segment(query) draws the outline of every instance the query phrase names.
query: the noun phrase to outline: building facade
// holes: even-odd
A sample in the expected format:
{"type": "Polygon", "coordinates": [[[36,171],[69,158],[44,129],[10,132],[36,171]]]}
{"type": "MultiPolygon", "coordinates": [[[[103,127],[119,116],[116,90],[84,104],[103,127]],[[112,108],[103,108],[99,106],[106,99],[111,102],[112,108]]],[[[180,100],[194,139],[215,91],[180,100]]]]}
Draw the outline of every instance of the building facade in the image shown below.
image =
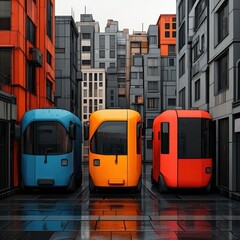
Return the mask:
{"type": "MultiPolygon", "coordinates": [[[[82,69],[82,88],[81,86],[82,92],[81,104],[82,108],[82,114],[81,118],[83,124],[89,121],[89,116],[90,118],[91,113],[96,112],[94,111],[105,109],[106,102],[105,99],[106,82],[105,69],[95,68],[88,68],[90,69],[85,68],[87,69],[82,69]]],[[[86,141],[84,142],[83,143],[83,160],[85,163],[88,159],[88,142],[86,141]]]]}
{"type": "Polygon", "coordinates": [[[239,175],[240,167],[239,161],[240,157],[240,104],[239,63],[240,55],[239,46],[240,32],[238,28],[240,6],[238,1],[230,0],[209,1],[201,0],[190,1],[184,0],[179,0],[177,3],[178,52],[178,85],[179,103],[180,107],[184,101],[181,94],[182,87],[189,85],[185,96],[189,99],[188,104],[185,100],[185,108],[191,107],[195,107],[209,111],[213,119],[213,145],[212,150],[213,160],[213,174],[212,183],[223,193],[231,197],[240,192],[240,179],[239,175]],[[185,58],[184,65],[182,61],[184,55],[189,56],[190,62],[185,58]]]}
{"type": "Polygon", "coordinates": [[[55,105],[59,108],[65,109],[73,113],[80,118],[80,108],[81,108],[79,92],[80,87],[79,80],[81,80],[80,72],[78,72],[78,60],[77,56],[78,50],[78,31],[76,27],[74,19],[70,16],[55,16],[56,34],[55,39],[56,43],[55,48],[55,70],[56,82],[55,101],[55,105]]]}
{"type": "MultiPolygon", "coordinates": [[[[160,51],[161,61],[161,101],[162,107],[161,111],[174,108],[176,107],[176,14],[164,14],[159,17],[157,24],[158,26],[158,38],[160,51]]],[[[152,37],[151,41],[155,41],[152,37]]]]}
{"type": "MultiPolygon", "coordinates": [[[[26,111],[35,108],[39,108],[54,105],[55,77],[55,61],[54,63],[55,55],[54,47],[55,45],[55,20],[54,16],[55,2],[54,0],[41,1],[39,0],[34,1],[28,0],[24,2],[19,0],[12,1],[8,0],[0,0],[0,65],[0,82],[2,94],[2,100],[6,105],[10,104],[10,109],[13,115],[5,118],[19,122],[26,111]],[[11,97],[4,98],[7,94],[11,97]]],[[[8,177],[13,177],[13,181],[7,184],[7,188],[18,187],[20,178],[19,173],[20,166],[19,157],[19,151],[18,144],[14,142],[14,148],[10,143],[9,153],[4,156],[11,156],[10,150],[13,150],[13,162],[9,164],[9,159],[6,157],[0,160],[5,162],[11,169],[8,177]]],[[[8,137],[12,134],[7,133],[8,137]]]]}
{"type": "Polygon", "coordinates": [[[144,55],[144,114],[143,118],[145,123],[145,129],[144,142],[143,146],[145,150],[144,157],[144,162],[152,162],[152,124],[155,117],[159,115],[162,109],[161,94],[162,90],[161,89],[161,58],[159,54],[160,50],[158,46],[158,25],[150,25],[148,29],[148,53],[144,55]]]}

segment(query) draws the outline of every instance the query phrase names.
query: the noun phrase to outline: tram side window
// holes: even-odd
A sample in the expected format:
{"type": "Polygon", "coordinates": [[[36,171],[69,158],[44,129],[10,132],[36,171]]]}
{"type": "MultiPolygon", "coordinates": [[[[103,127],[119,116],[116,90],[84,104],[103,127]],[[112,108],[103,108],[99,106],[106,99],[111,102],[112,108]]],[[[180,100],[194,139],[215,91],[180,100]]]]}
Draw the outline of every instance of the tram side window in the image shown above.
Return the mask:
{"type": "Polygon", "coordinates": [[[90,148],[91,152],[99,154],[110,155],[127,155],[127,122],[112,122],[108,121],[110,122],[105,122],[100,125],[94,134],[91,140],[90,141],[90,148]]]}
{"type": "Polygon", "coordinates": [[[161,124],[161,153],[164,154],[169,154],[169,124],[168,122],[164,122],[162,123],[161,124]]]}
{"type": "Polygon", "coordinates": [[[141,149],[142,143],[141,139],[142,133],[142,127],[141,123],[137,123],[137,154],[141,154],[141,149]]]}

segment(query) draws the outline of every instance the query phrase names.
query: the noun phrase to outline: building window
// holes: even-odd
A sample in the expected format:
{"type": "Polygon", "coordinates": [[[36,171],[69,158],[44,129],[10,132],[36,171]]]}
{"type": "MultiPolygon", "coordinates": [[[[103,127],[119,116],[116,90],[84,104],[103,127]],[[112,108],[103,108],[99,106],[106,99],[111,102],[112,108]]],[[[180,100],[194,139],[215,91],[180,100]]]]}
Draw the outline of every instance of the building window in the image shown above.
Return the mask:
{"type": "Polygon", "coordinates": [[[105,50],[99,50],[99,58],[105,58],[105,50]]]}
{"type": "Polygon", "coordinates": [[[105,35],[100,35],[99,38],[99,48],[101,49],[105,49],[105,35]]]}
{"type": "Polygon", "coordinates": [[[150,109],[157,109],[158,107],[158,100],[160,99],[156,98],[148,98],[147,101],[147,107],[150,109]]]}
{"type": "Polygon", "coordinates": [[[193,62],[195,62],[198,58],[200,56],[199,41],[198,39],[194,44],[193,49],[193,62]]]}
{"type": "Polygon", "coordinates": [[[171,58],[169,60],[169,66],[174,66],[174,60],[175,59],[171,58]]]}
{"type": "Polygon", "coordinates": [[[179,46],[178,44],[179,48],[179,52],[185,44],[185,21],[184,21],[179,30],[179,46]]]}
{"type": "Polygon", "coordinates": [[[195,101],[198,101],[200,98],[200,79],[198,79],[195,83],[195,101]]]}
{"type": "Polygon", "coordinates": [[[176,106],[176,99],[174,98],[168,98],[168,106],[176,106]]]}
{"type": "Polygon", "coordinates": [[[183,108],[181,109],[185,109],[185,88],[183,88],[179,93],[179,106],[183,108]]]}
{"type": "Polygon", "coordinates": [[[99,81],[103,81],[103,74],[101,73],[99,73],[99,81]]]}
{"type": "Polygon", "coordinates": [[[0,85],[7,84],[9,84],[11,79],[11,49],[4,48],[0,48],[0,85]]]}
{"type": "Polygon", "coordinates": [[[135,104],[142,104],[143,102],[143,97],[141,96],[135,96],[135,104]]]}
{"type": "Polygon", "coordinates": [[[85,52],[90,52],[91,50],[91,46],[82,46],[82,51],[85,52]]]}
{"type": "Polygon", "coordinates": [[[91,39],[91,34],[89,33],[82,33],[82,39],[91,39]]]}
{"type": "Polygon", "coordinates": [[[110,58],[115,58],[115,50],[110,50],[110,58]]]}
{"type": "Polygon", "coordinates": [[[175,38],[176,38],[176,31],[172,31],[172,37],[175,38]]]}
{"type": "Polygon", "coordinates": [[[158,76],[158,58],[148,58],[148,68],[147,72],[148,70],[147,74],[150,76],[158,76]]]}
{"type": "Polygon", "coordinates": [[[185,17],[185,0],[182,0],[180,4],[179,5],[178,11],[179,21],[179,26],[180,26],[185,17]]]}
{"type": "Polygon", "coordinates": [[[158,91],[158,82],[156,81],[149,81],[148,84],[148,90],[151,91],[158,91]]]}
{"type": "Polygon", "coordinates": [[[228,5],[228,1],[225,1],[225,2],[218,12],[217,11],[218,28],[217,26],[218,32],[218,42],[216,43],[220,43],[229,33],[229,20],[228,5]]]}
{"type": "Polygon", "coordinates": [[[99,63],[99,68],[105,68],[105,63],[99,63]]]}
{"type": "Polygon", "coordinates": [[[154,119],[147,119],[147,128],[148,128],[152,129],[154,119]]]}
{"type": "Polygon", "coordinates": [[[91,60],[82,60],[82,65],[91,65],[91,60]]]}
{"type": "Polygon", "coordinates": [[[153,35],[149,36],[149,44],[157,44],[157,36],[156,35],[153,35]]]}
{"type": "Polygon", "coordinates": [[[152,149],[152,140],[147,140],[147,149],[152,149]]]}
{"type": "Polygon", "coordinates": [[[185,71],[185,54],[184,54],[179,61],[179,78],[184,75],[185,71]]]}
{"type": "Polygon", "coordinates": [[[138,77],[138,73],[136,72],[131,72],[131,79],[137,79],[138,77]]]}
{"type": "Polygon", "coordinates": [[[217,72],[216,76],[217,80],[217,88],[218,92],[222,90],[223,90],[228,87],[228,83],[229,75],[228,71],[229,69],[228,56],[228,52],[227,52],[216,61],[217,72]]]}
{"type": "Polygon", "coordinates": [[[165,29],[170,29],[170,23],[165,23],[165,29]]]}
{"type": "Polygon", "coordinates": [[[53,85],[51,81],[47,79],[46,84],[46,97],[49,101],[53,102],[53,93],[52,88],[53,90],[53,85]]]}
{"type": "Polygon", "coordinates": [[[165,31],[165,37],[168,38],[170,37],[170,32],[169,31],[165,31]]]}
{"type": "Polygon", "coordinates": [[[172,23],[172,29],[176,29],[176,23],[172,23]]]}
{"type": "Polygon", "coordinates": [[[115,49],[115,35],[110,35],[110,49],[115,49]]]}
{"type": "Polygon", "coordinates": [[[52,60],[52,56],[48,50],[47,52],[47,62],[51,67],[52,60]]]}
{"type": "Polygon", "coordinates": [[[9,0],[0,0],[0,30],[10,30],[11,28],[11,1],[9,0]]]}
{"type": "Polygon", "coordinates": [[[47,0],[47,33],[48,37],[52,40],[52,36],[53,26],[52,28],[53,22],[53,7],[50,0],[47,0]]]}
{"type": "Polygon", "coordinates": [[[30,93],[35,94],[36,92],[36,69],[34,65],[33,65],[29,62],[27,62],[27,89],[30,93]]]}
{"type": "Polygon", "coordinates": [[[27,16],[26,22],[27,20],[26,34],[27,40],[29,40],[35,47],[36,43],[36,28],[35,26],[29,17],[27,16]]]}
{"type": "Polygon", "coordinates": [[[202,53],[205,49],[205,37],[204,33],[201,37],[201,51],[202,53]]]}
{"type": "Polygon", "coordinates": [[[55,53],[58,54],[64,54],[65,52],[65,48],[55,48],[55,53]]]}
{"type": "Polygon", "coordinates": [[[126,65],[126,60],[125,56],[118,56],[117,64],[119,68],[124,68],[126,65]]]}
{"type": "Polygon", "coordinates": [[[201,23],[202,21],[200,20],[202,20],[201,16],[203,13],[206,6],[206,5],[205,1],[207,0],[200,0],[198,4],[195,9],[195,29],[197,29],[201,23]]]}
{"type": "Polygon", "coordinates": [[[175,46],[176,45],[168,45],[168,55],[171,56],[175,56],[176,55],[175,46]]]}

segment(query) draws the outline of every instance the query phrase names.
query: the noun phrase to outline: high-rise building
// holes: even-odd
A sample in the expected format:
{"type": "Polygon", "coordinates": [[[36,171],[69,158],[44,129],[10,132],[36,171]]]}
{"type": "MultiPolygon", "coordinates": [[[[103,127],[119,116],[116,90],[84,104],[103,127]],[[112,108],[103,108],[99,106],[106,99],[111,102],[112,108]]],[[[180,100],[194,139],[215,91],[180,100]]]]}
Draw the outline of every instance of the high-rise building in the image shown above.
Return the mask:
{"type": "MultiPolygon", "coordinates": [[[[55,20],[54,16],[55,0],[40,1],[42,0],[28,1],[23,2],[19,0],[12,1],[8,0],[0,0],[0,74],[1,96],[1,102],[9,109],[10,114],[4,117],[9,124],[11,120],[19,122],[26,111],[35,108],[39,108],[54,105],[55,77],[55,53],[54,49],[55,41],[55,20]]],[[[6,133],[1,135],[1,141],[6,141],[6,150],[1,151],[1,161],[0,174],[1,178],[6,177],[3,181],[4,183],[0,190],[6,190],[19,186],[19,170],[20,168],[17,144],[13,147],[12,136],[10,133],[11,124],[3,125],[0,123],[1,127],[6,127],[6,133]]],[[[1,108],[1,115],[4,108],[1,108]]]]}
{"type": "Polygon", "coordinates": [[[78,31],[74,19],[70,16],[55,16],[56,32],[55,40],[56,38],[55,55],[56,66],[55,70],[56,80],[55,105],[59,108],[65,109],[72,112],[80,118],[80,110],[81,106],[80,102],[80,87],[79,80],[81,80],[80,72],[78,72],[78,55],[78,31]]]}
{"type": "MultiPolygon", "coordinates": [[[[86,69],[82,69],[82,88],[81,86],[82,92],[81,104],[82,108],[82,117],[81,117],[83,124],[89,121],[89,116],[90,118],[91,113],[96,112],[94,111],[105,109],[105,96],[106,82],[105,69],[97,68],[88,68],[90,69],[84,68],[86,69]]],[[[85,163],[88,159],[88,147],[89,147],[87,142],[83,142],[83,160],[85,163]]]]}
{"type": "MultiPolygon", "coordinates": [[[[162,107],[161,111],[174,108],[176,107],[176,14],[164,14],[159,17],[157,22],[158,28],[158,33],[159,39],[158,37],[161,59],[161,102],[162,107]]],[[[154,37],[150,37],[150,42],[156,41],[154,37]]]]}
{"type": "Polygon", "coordinates": [[[144,144],[143,144],[145,152],[144,153],[144,161],[148,162],[152,162],[152,123],[155,117],[158,116],[161,111],[162,107],[161,96],[161,80],[162,82],[161,75],[161,58],[159,52],[160,50],[158,46],[158,25],[150,25],[147,32],[148,36],[148,53],[143,56],[144,60],[144,113],[143,120],[144,118],[145,127],[144,144]]]}

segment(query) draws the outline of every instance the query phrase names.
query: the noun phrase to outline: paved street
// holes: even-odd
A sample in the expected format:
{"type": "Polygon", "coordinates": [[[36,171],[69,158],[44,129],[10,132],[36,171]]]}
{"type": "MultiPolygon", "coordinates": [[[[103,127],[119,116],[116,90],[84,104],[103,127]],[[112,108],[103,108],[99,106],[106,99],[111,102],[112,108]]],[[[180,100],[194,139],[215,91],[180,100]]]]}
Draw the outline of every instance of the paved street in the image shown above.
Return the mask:
{"type": "Polygon", "coordinates": [[[0,200],[0,239],[34,240],[61,239],[132,239],[240,239],[240,202],[229,199],[215,193],[204,193],[200,191],[172,191],[167,194],[162,194],[158,193],[156,186],[152,186],[150,178],[151,165],[143,165],[143,187],[140,195],[132,192],[121,191],[113,192],[103,192],[90,194],[88,188],[88,172],[86,167],[84,167],[84,178],[82,186],[73,194],[69,194],[63,191],[35,191],[16,194],[8,198],[0,200]]]}

